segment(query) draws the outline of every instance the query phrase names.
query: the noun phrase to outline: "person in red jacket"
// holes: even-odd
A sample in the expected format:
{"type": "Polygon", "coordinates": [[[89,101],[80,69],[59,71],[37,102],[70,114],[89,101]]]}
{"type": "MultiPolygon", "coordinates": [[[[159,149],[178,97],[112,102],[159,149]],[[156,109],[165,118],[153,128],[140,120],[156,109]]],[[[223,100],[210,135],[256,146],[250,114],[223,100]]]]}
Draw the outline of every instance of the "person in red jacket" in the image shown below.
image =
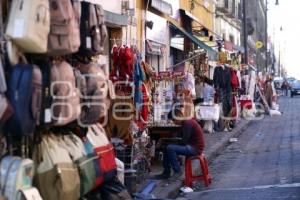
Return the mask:
{"type": "Polygon", "coordinates": [[[175,180],[181,177],[182,173],[183,173],[180,167],[177,157],[180,155],[189,156],[193,156],[198,155],[203,153],[204,147],[204,139],[203,132],[201,127],[196,120],[192,119],[184,119],[183,114],[179,109],[175,109],[169,113],[168,117],[177,125],[181,125],[181,130],[178,132],[177,137],[181,138],[178,143],[174,144],[168,144],[164,150],[163,159],[163,163],[164,171],[160,174],[155,176],[158,179],[166,179],[170,178],[175,180]],[[173,170],[173,174],[171,177],[171,167],[173,170]]]}

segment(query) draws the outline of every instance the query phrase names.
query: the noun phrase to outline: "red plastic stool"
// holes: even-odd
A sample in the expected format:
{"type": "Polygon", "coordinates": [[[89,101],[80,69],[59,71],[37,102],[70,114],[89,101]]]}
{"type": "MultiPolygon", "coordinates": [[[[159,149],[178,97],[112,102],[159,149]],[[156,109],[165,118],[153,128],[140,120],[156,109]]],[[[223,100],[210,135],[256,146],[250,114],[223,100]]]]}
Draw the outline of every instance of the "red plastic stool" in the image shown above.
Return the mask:
{"type": "Polygon", "coordinates": [[[211,182],[212,179],[210,175],[208,169],[208,165],[205,156],[202,154],[200,155],[190,157],[186,157],[185,162],[185,186],[191,187],[193,182],[193,181],[197,181],[201,180],[204,181],[206,187],[208,187],[211,182]],[[200,161],[201,171],[202,169],[202,175],[198,176],[193,176],[192,171],[192,160],[196,160],[196,159],[200,161]]]}

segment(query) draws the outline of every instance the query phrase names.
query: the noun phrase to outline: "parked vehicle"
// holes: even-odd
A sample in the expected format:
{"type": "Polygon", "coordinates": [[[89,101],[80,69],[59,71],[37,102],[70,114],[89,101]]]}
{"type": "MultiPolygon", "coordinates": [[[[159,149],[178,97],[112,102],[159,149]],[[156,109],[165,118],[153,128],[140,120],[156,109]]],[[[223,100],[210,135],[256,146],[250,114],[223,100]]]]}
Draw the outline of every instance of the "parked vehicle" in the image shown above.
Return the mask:
{"type": "Polygon", "coordinates": [[[290,95],[292,98],[297,95],[300,95],[300,81],[298,80],[294,81],[291,85],[291,90],[290,95]]]}

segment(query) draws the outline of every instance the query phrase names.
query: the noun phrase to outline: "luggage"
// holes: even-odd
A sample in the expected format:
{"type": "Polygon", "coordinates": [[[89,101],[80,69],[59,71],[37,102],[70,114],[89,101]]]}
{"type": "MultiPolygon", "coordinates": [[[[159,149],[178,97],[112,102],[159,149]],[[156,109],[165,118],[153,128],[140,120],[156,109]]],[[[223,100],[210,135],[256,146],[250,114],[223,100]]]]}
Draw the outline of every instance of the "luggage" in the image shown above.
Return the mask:
{"type": "Polygon", "coordinates": [[[6,33],[24,52],[29,53],[45,53],[47,50],[47,40],[50,29],[50,25],[49,0],[13,0],[11,6],[9,18],[7,26],[6,33]]]}
{"type": "Polygon", "coordinates": [[[91,63],[87,65],[80,64],[78,68],[86,80],[86,89],[85,94],[82,94],[81,114],[80,119],[81,125],[88,125],[97,123],[101,117],[105,116],[109,108],[110,102],[108,98],[108,80],[105,75],[102,69],[95,64],[91,63]]]}
{"type": "Polygon", "coordinates": [[[86,134],[87,141],[85,142],[85,146],[88,153],[91,151],[96,153],[98,157],[98,164],[100,168],[101,173],[101,177],[97,177],[96,182],[97,186],[103,183],[103,182],[111,180],[112,178],[116,176],[117,172],[117,166],[115,160],[115,154],[113,146],[108,140],[104,130],[101,125],[97,124],[93,125],[91,125],[88,129],[87,136],[86,134]]]}
{"type": "Polygon", "coordinates": [[[33,157],[37,166],[37,174],[35,178],[37,187],[39,190],[43,199],[52,200],[72,200],[80,198],[80,181],[78,171],[72,160],[68,151],[64,147],[61,137],[57,137],[53,135],[44,136],[41,143],[34,149],[33,157]]]}
{"type": "Polygon", "coordinates": [[[17,157],[9,156],[5,156],[2,160],[0,164],[0,175],[1,191],[1,195],[5,197],[9,200],[14,200],[16,199],[18,190],[30,188],[32,184],[32,180],[34,175],[34,164],[32,160],[28,159],[24,159],[17,157]]]}
{"type": "Polygon", "coordinates": [[[50,6],[50,31],[48,41],[48,53],[52,55],[64,55],[77,52],[80,45],[80,34],[78,21],[80,17],[81,4],[81,1],[73,1],[73,6],[70,0],[49,0],[50,6]]]}
{"type": "Polygon", "coordinates": [[[108,34],[107,35],[107,30],[106,26],[104,22],[104,13],[103,9],[101,5],[96,5],[86,2],[82,2],[81,7],[81,18],[80,27],[81,45],[79,50],[79,54],[85,56],[91,56],[103,53],[104,47],[104,42],[108,34]]]}
{"type": "Polygon", "coordinates": [[[38,124],[41,105],[41,74],[40,70],[37,66],[33,65],[25,64],[18,64],[12,68],[10,75],[10,79],[8,85],[8,98],[13,108],[14,112],[11,118],[7,122],[5,126],[6,132],[13,135],[20,136],[27,135],[31,135],[34,131],[36,124],[38,124]]]}
{"type": "Polygon", "coordinates": [[[54,125],[61,126],[65,125],[75,120],[79,117],[80,113],[80,92],[76,85],[76,81],[73,69],[67,62],[64,61],[60,62],[54,62],[51,68],[51,86],[50,90],[52,98],[51,112],[54,125]]]}

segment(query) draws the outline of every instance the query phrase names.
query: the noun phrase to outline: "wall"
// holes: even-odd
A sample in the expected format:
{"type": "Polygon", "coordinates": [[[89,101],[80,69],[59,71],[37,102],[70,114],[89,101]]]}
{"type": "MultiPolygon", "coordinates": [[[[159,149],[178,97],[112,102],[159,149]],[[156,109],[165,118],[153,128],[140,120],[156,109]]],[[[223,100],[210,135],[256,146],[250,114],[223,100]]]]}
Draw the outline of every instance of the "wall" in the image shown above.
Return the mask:
{"type": "Polygon", "coordinates": [[[121,0],[92,0],[102,5],[104,9],[105,10],[119,14],[121,14],[121,0]]]}
{"type": "MultiPolygon", "coordinates": [[[[185,10],[189,12],[198,19],[199,22],[203,25],[210,30],[214,30],[214,5],[211,0],[180,0],[180,8],[185,10]]],[[[192,26],[199,26],[199,24],[195,22],[193,22],[192,26]]]]}

